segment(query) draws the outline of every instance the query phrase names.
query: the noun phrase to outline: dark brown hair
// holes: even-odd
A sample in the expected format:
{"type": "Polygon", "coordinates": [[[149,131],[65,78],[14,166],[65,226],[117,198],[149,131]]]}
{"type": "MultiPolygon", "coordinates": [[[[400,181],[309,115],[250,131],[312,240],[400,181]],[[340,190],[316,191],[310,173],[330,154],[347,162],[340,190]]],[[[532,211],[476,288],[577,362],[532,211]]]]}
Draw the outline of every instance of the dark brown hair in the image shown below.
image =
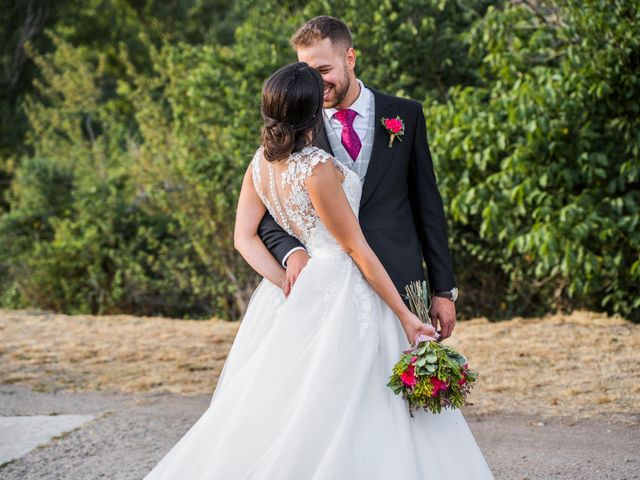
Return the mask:
{"type": "Polygon", "coordinates": [[[345,51],[353,46],[352,37],[349,29],[347,25],[339,19],[325,15],[321,15],[313,18],[304,23],[293,35],[290,41],[293,49],[297,51],[301,47],[307,47],[318,41],[329,38],[334,45],[339,44],[345,47],[345,51]]]}
{"type": "Polygon", "coordinates": [[[324,88],[322,78],[317,70],[313,69],[306,62],[296,62],[279,69],[266,80],[262,91],[261,110],[264,123],[262,130],[262,141],[264,158],[269,161],[275,161],[287,158],[289,154],[300,150],[310,142],[306,135],[312,130],[312,139],[319,132],[322,120],[323,92],[324,88]]]}

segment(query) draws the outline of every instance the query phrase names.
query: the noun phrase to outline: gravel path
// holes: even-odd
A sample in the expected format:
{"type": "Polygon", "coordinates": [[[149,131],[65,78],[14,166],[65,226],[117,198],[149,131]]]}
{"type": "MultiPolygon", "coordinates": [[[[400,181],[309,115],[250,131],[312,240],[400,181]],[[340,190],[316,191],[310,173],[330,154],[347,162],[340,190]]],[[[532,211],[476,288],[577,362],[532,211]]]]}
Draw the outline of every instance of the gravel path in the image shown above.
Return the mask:
{"type": "MultiPolygon", "coordinates": [[[[0,478],[7,480],[60,479],[141,479],[179,439],[209,406],[210,395],[186,396],[171,394],[146,394],[130,395],[95,392],[77,393],[40,393],[18,385],[0,385],[0,416],[74,414],[95,415],[94,419],[15,460],[0,466],[0,478]]],[[[514,480],[557,479],[584,480],[625,480],[640,479],[640,428],[619,422],[615,423],[602,417],[575,422],[565,419],[532,417],[512,414],[480,416],[466,410],[465,415],[497,479],[514,480]]]]}

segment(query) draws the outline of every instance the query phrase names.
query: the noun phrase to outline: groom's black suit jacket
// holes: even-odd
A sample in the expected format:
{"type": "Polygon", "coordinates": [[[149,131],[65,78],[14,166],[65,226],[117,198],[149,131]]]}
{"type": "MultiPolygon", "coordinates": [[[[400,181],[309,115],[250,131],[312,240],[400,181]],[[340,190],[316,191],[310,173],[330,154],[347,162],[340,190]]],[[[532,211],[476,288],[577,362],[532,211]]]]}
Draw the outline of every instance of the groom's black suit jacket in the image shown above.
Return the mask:
{"type": "MultiPolygon", "coordinates": [[[[359,221],[366,240],[379,258],[400,293],[405,294],[404,287],[412,281],[425,279],[422,263],[423,257],[427,267],[430,290],[448,290],[455,286],[455,282],[448,242],[447,229],[442,202],[437,186],[426,136],[426,125],[421,104],[417,101],[390,96],[371,89],[375,99],[375,135],[369,164],[364,182],[359,213],[359,221]],[[402,141],[395,140],[389,149],[389,134],[380,121],[381,117],[394,118],[399,115],[404,122],[405,131],[402,141]]],[[[279,263],[291,249],[301,245],[297,239],[287,234],[267,212],[260,225],[258,234],[279,263]]],[[[324,126],[312,144],[333,155],[324,126]]]]}

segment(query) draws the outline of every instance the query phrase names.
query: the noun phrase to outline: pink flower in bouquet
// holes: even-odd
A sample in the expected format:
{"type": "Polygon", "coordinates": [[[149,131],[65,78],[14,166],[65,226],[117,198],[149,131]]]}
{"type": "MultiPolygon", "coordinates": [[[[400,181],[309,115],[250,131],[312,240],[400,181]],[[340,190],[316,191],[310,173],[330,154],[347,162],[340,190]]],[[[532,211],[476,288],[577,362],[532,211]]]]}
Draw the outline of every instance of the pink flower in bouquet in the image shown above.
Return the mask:
{"type": "Polygon", "coordinates": [[[462,377],[458,382],[457,381],[458,385],[463,385],[467,382],[466,378],[466,374],[464,372],[462,375],[462,377]]]}
{"type": "Polygon", "coordinates": [[[406,371],[401,374],[401,381],[407,386],[411,387],[415,386],[417,382],[417,378],[415,375],[415,369],[413,365],[409,365],[406,371]]]}
{"type": "Polygon", "coordinates": [[[415,356],[412,356],[410,363],[413,364],[417,361],[418,357],[414,355],[415,356]]]}
{"type": "Polygon", "coordinates": [[[390,118],[384,120],[385,127],[392,133],[396,134],[400,132],[402,130],[403,126],[403,122],[398,118],[390,118]]]}
{"type": "Polygon", "coordinates": [[[436,377],[430,377],[430,380],[433,387],[432,396],[433,397],[437,396],[441,391],[445,391],[448,387],[447,383],[440,380],[436,377]]]}

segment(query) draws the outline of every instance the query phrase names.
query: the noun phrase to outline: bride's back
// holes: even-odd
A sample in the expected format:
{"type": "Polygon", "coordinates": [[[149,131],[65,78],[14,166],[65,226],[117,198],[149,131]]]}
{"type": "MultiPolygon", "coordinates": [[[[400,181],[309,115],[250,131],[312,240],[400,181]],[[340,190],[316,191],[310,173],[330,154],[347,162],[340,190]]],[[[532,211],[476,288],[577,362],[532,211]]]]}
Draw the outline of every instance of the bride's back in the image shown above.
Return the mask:
{"type": "Polygon", "coordinates": [[[336,241],[323,226],[311,201],[305,181],[313,172],[316,165],[330,160],[341,173],[343,188],[352,209],[357,217],[361,191],[361,183],[356,173],[350,170],[325,151],[314,146],[306,146],[301,150],[290,154],[287,159],[276,162],[268,162],[262,153],[263,146],[257,150],[252,161],[252,172],[254,185],[259,196],[273,218],[288,233],[296,237],[309,249],[332,246],[338,246],[336,241]]]}

